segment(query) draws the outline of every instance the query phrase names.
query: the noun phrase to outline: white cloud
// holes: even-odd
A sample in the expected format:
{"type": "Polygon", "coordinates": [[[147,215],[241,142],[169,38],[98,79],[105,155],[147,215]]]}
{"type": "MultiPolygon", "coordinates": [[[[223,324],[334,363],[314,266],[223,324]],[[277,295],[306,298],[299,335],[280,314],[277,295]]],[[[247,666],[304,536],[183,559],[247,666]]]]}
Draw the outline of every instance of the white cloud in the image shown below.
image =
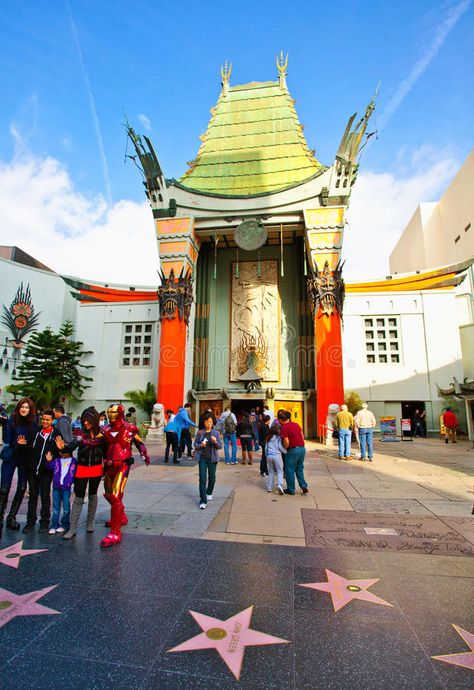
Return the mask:
{"type": "Polygon", "coordinates": [[[125,199],[109,206],[102,196],[88,197],[76,190],[65,167],[57,159],[36,157],[22,151],[10,163],[0,162],[0,244],[18,246],[57,272],[87,279],[125,284],[157,285],[158,254],[151,211],[147,202],[141,204],[125,199]]]}
{"type": "Polygon", "coordinates": [[[138,119],[147,131],[151,131],[151,123],[150,119],[144,114],[142,113],[138,115],[138,119]]]}
{"type": "Polygon", "coordinates": [[[389,256],[409,220],[421,202],[438,200],[461,164],[449,151],[441,152],[425,146],[412,152],[406,151],[396,159],[404,164],[398,165],[395,171],[385,173],[361,172],[355,184],[348,213],[349,225],[346,229],[343,253],[345,260],[344,277],[348,282],[383,277],[389,274],[389,256]]]}

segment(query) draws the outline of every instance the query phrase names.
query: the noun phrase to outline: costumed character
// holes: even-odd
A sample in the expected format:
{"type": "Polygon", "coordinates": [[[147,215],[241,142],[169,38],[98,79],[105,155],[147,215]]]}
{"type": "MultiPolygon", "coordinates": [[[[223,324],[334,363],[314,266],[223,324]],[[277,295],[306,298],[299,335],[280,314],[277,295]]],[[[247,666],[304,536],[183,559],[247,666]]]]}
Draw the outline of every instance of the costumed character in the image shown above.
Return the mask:
{"type": "Polygon", "coordinates": [[[328,405],[328,412],[326,420],[326,446],[334,446],[334,439],[335,419],[336,415],[340,410],[340,406],[334,403],[328,405]]]}
{"type": "Polygon", "coordinates": [[[104,480],[105,498],[111,505],[111,516],[109,524],[110,530],[109,534],[101,540],[101,546],[106,548],[121,542],[121,526],[128,523],[123,504],[123,495],[130,468],[134,461],[132,455],[132,441],[136,446],[147,467],[151,462],[145,445],[138,434],[138,427],[125,421],[125,411],[123,406],[115,403],[108,408],[107,413],[109,425],[101,431],[107,445],[104,465],[105,469],[104,480]]]}

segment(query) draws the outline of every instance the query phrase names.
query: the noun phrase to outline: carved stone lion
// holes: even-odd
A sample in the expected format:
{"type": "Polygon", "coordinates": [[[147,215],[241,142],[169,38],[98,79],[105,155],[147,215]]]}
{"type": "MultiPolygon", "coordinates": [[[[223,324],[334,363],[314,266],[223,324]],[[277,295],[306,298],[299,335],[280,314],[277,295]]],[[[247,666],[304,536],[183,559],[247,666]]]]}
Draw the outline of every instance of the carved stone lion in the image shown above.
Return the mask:
{"type": "Polygon", "coordinates": [[[160,403],[155,403],[153,407],[153,411],[151,417],[151,422],[148,428],[147,441],[158,441],[163,436],[165,419],[164,416],[164,405],[160,403]]]}
{"type": "Polygon", "coordinates": [[[335,417],[340,410],[340,406],[334,403],[328,405],[328,412],[326,420],[326,446],[333,446],[335,440],[333,437],[335,417]]]}

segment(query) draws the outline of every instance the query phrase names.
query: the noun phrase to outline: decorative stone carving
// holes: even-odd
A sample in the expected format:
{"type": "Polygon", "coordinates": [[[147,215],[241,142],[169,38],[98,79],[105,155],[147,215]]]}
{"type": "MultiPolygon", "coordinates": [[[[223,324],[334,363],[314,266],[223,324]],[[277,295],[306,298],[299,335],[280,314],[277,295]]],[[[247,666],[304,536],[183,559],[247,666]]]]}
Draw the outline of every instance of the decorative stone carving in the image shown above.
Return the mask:
{"type": "Polygon", "coordinates": [[[324,314],[331,315],[335,309],[341,318],[343,314],[343,306],[345,294],[345,287],[342,275],[343,262],[339,261],[334,272],[330,271],[329,264],[327,260],[321,273],[316,266],[314,271],[312,270],[307,282],[308,297],[313,315],[315,317],[320,306],[324,314]]]}
{"type": "Polygon", "coordinates": [[[239,263],[239,275],[233,274],[232,283],[230,380],[239,381],[248,368],[252,367],[264,381],[279,381],[279,344],[280,338],[278,280],[277,260],[266,260],[261,262],[253,261],[239,263]]]}
{"type": "Polygon", "coordinates": [[[184,275],[184,268],[176,280],[174,270],[172,268],[168,277],[161,273],[161,278],[162,284],[158,288],[158,293],[160,312],[160,322],[164,319],[171,320],[175,318],[177,313],[179,318],[188,325],[191,308],[193,302],[192,279],[190,274],[184,275]]]}

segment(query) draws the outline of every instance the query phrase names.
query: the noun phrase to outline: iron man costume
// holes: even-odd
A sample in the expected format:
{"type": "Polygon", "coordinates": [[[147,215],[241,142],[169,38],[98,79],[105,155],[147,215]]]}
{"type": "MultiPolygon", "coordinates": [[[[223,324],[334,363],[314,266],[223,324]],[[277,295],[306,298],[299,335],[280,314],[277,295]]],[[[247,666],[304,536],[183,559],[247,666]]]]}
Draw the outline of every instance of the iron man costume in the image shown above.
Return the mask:
{"type": "Polygon", "coordinates": [[[125,415],[124,406],[120,405],[110,405],[107,411],[109,426],[102,429],[101,433],[106,441],[107,447],[104,464],[105,468],[104,479],[105,498],[111,505],[111,518],[107,524],[110,528],[109,534],[101,540],[101,546],[105,548],[110,547],[121,542],[121,526],[128,523],[123,504],[123,496],[131,464],[133,463],[131,443],[134,443],[138,449],[141,457],[147,466],[151,464],[145,445],[138,434],[138,429],[135,425],[125,422],[125,415]]]}

